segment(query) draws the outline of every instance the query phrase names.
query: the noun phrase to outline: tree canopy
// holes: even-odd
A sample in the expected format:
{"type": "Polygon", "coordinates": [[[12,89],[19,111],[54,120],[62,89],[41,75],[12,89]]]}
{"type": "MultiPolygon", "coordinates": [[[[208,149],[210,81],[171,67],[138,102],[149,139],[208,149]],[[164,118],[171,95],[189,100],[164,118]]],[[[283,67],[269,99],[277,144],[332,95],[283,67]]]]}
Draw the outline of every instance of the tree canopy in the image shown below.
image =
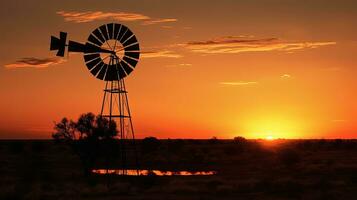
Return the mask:
{"type": "Polygon", "coordinates": [[[76,122],[68,119],[64,118],[58,123],[55,122],[54,128],[55,132],[51,136],[56,140],[62,140],[69,141],[79,139],[79,140],[86,139],[103,139],[112,138],[116,136],[118,132],[116,124],[114,120],[109,121],[108,119],[103,117],[99,115],[95,116],[94,114],[89,112],[90,113],[85,113],[81,115],[76,122]]]}

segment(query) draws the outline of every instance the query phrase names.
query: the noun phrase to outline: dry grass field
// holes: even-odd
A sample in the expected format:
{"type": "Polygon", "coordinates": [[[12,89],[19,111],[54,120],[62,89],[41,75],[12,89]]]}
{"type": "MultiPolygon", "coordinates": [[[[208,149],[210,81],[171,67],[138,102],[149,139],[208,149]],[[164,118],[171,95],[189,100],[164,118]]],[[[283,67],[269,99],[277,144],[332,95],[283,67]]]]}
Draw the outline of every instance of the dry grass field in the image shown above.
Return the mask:
{"type": "MultiPolygon", "coordinates": [[[[141,139],[137,141],[141,169],[155,169],[176,171],[181,170],[191,171],[214,170],[218,174],[210,176],[120,176],[112,175],[84,174],[83,163],[78,155],[70,145],[49,140],[39,141],[32,140],[22,141],[0,141],[0,199],[138,199],[305,199],[357,199],[357,140],[276,140],[272,141],[258,140],[156,140],[144,143],[141,139]]],[[[95,161],[92,167],[97,168],[102,168],[100,159],[95,161]]],[[[110,167],[116,168],[114,159],[110,167]]]]}

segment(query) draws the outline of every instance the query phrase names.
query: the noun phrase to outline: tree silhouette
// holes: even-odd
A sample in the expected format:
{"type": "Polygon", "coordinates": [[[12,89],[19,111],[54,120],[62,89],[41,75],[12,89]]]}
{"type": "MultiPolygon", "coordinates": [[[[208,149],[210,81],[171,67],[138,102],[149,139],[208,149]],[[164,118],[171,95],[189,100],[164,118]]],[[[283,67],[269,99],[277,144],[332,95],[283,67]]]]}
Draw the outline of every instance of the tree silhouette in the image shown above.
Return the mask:
{"type": "Polygon", "coordinates": [[[59,140],[70,141],[78,139],[80,140],[87,139],[105,139],[112,138],[117,135],[118,131],[117,130],[117,126],[114,120],[110,121],[106,118],[101,117],[100,115],[96,116],[91,112],[80,115],[77,122],[73,122],[72,120],[68,120],[67,118],[63,118],[59,123],[55,123],[54,127],[55,131],[52,136],[55,140],[59,140]]]}
{"type": "Polygon", "coordinates": [[[55,131],[52,135],[53,138],[57,141],[63,140],[64,141],[72,141],[76,139],[75,134],[75,123],[71,120],[66,119],[68,118],[63,118],[59,123],[55,123],[55,125],[54,127],[55,131]]]}
{"type": "Polygon", "coordinates": [[[95,126],[93,130],[93,137],[97,138],[98,139],[106,139],[111,138],[117,135],[118,131],[117,130],[117,126],[114,120],[109,121],[109,120],[100,116],[97,116],[95,122],[95,126]]]}
{"type": "Polygon", "coordinates": [[[89,137],[93,135],[93,130],[95,126],[95,116],[94,114],[89,112],[89,113],[82,114],[78,119],[77,123],[75,125],[76,130],[79,132],[79,139],[83,139],[85,137],[89,137]]]}

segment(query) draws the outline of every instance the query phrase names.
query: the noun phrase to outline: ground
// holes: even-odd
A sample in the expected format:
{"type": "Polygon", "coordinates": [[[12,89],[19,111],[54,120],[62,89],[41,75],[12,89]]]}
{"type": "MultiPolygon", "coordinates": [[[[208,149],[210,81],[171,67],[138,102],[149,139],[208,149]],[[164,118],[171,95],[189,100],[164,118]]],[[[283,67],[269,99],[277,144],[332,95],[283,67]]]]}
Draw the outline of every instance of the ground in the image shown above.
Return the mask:
{"type": "Polygon", "coordinates": [[[181,170],[193,171],[198,170],[214,170],[218,174],[211,176],[153,176],[129,177],[98,175],[85,175],[82,161],[71,145],[48,140],[40,141],[30,140],[22,141],[0,140],[0,199],[209,199],[357,199],[357,140],[351,140],[247,140],[241,139],[233,140],[154,140],[146,143],[140,140],[137,141],[140,163],[140,167],[144,169],[181,170]]]}

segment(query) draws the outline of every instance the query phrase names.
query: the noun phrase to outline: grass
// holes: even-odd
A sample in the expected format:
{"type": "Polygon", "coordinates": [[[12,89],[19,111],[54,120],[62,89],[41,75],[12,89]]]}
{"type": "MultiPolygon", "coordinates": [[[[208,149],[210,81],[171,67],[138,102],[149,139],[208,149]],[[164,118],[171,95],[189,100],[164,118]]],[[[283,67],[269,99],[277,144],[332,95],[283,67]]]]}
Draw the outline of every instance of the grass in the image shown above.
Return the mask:
{"type": "MultiPolygon", "coordinates": [[[[357,140],[283,140],[277,141],[249,140],[245,141],[223,140],[161,140],[146,144],[142,140],[137,141],[141,168],[147,169],[201,171],[215,170],[219,174],[212,176],[182,176],[160,177],[156,176],[136,177],[103,176],[97,175],[84,176],[81,160],[70,146],[52,141],[38,141],[32,140],[20,141],[2,140],[0,144],[0,199],[150,199],[357,199],[357,140]]],[[[99,158],[93,166],[103,167],[99,158]]],[[[113,168],[118,167],[113,164],[113,168]]]]}

